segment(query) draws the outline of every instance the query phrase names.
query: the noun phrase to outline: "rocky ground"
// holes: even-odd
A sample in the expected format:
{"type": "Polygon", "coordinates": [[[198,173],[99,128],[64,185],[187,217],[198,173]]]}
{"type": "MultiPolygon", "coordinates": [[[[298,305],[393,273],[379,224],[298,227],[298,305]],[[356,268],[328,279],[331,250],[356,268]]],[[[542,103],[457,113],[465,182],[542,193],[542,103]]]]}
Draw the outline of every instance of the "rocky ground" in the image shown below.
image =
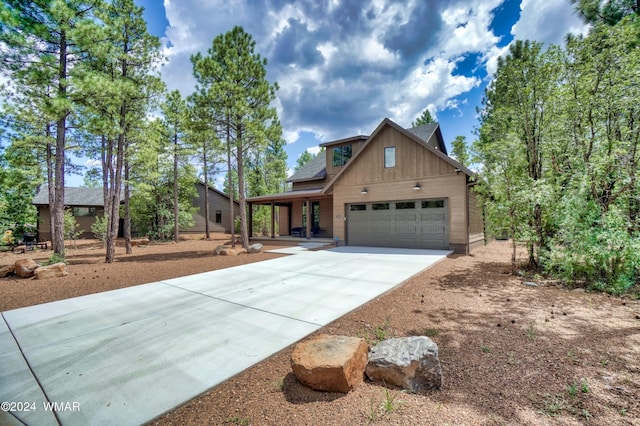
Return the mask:
{"type": "MultiPolygon", "coordinates": [[[[468,256],[452,256],[412,278],[390,292],[328,325],[318,332],[362,337],[372,344],[383,338],[417,335],[428,335],[438,344],[443,372],[443,385],[440,390],[414,394],[365,382],[347,395],[312,391],[298,384],[290,369],[291,346],[150,423],[156,425],[352,425],[373,423],[395,425],[528,425],[553,424],[640,425],[640,301],[635,297],[617,297],[564,288],[557,284],[534,279],[538,287],[523,286],[523,279],[509,274],[509,247],[507,242],[494,242],[468,256]]],[[[69,276],[47,280],[20,280],[16,278],[0,279],[0,310],[4,310],[272,258],[280,255],[264,253],[231,257],[211,255],[212,250],[226,238],[219,234],[214,241],[196,240],[134,248],[134,254],[126,255],[119,249],[115,264],[103,264],[104,251],[94,244],[68,250],[69,276]]],[[[0,267],[24,256],[42,261],[52,253],[44,251],[24,254],[0,253],[0,267]]]]}

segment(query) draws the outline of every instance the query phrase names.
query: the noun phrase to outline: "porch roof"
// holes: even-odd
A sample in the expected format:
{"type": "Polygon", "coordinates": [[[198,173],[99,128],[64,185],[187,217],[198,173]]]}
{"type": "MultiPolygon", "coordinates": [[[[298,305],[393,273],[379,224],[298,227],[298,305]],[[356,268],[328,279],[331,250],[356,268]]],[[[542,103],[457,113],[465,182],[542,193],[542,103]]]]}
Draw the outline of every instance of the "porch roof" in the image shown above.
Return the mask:
{"type": "Polygon", "coordinates": [[[259,204],[264,203],[268,203],[272,201],[278,202],[289,201],[311,198],[326,198],[331,197],[331,195],[323,194],[323,188],[317,188],[315,189],[310,189],[290,191],[277,194],[273,194],[247,198],[247,202],[259,204]]]}

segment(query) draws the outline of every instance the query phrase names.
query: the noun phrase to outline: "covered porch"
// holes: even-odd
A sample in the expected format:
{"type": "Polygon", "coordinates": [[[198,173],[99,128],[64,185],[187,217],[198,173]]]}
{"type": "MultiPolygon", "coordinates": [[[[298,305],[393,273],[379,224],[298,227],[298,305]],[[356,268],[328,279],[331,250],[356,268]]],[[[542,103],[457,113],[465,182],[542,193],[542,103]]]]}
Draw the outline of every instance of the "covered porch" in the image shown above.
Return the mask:
{"type": "Polygon", "coordinates": [[[270,206],[270,227],[267,233],[262,232],[262,236],[250,236],[254,240],[258,238],[285,239],[292,242],[296,241],[321,240],[333,241],[333,200],[332,195],[323,194],[322,189],[315,189],[292,191],[276,194],[254,197],[247,199],[249,222],[249,229],[254,229],[254,213],[255,206],[270,206]]]}

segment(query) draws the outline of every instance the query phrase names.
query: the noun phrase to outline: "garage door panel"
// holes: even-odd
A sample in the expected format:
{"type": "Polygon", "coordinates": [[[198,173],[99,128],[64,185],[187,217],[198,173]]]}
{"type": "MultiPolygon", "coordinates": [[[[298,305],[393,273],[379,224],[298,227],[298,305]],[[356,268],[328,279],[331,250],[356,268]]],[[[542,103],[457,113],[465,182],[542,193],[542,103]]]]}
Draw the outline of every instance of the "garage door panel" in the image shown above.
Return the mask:
{"type": "Polygon", "coordinates": [[[446,198],[436,200],[401,201],[385,203],[372,203],[352,205],[348,205],[347,210],[348,244],[353,245],[393,247],[449,249],[448,234],[448,208],[446,198]]]}

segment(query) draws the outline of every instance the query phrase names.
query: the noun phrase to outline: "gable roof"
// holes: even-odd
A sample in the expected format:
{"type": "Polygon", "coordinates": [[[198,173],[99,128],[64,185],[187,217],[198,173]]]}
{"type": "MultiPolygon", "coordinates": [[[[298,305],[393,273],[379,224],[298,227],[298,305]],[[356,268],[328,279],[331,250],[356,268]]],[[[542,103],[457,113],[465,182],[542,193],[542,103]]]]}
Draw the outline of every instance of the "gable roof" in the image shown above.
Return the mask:
{"type": "MultiPolygon", "coordinates": [[[[229,199],[229,196],[223,192],[210,185],[207,185],[209,190],[225,198],[229,199]]],[[[195,182],[203,187],[206,185],[203,182],[198,180],[199,181],[195,182]]],[[[239,204],[238,200],[234,200],[234,203],[239,204]]]]}
{"type": "Polygon", "coordinates": [[[296,182],[316,180],[323,180],[326,176],[326,154],[323,152],[317,155],[310,161],[295,172],[291,177],[287,179],[287,182],[296,182]]]}
{"type": "MultiPolygon", "coordinates": [[[[408,130],[403,128],[388,118],[385,118],[371,135],[360,149],[354,155],[350,160],[331,180],[324,188],[323,193],[328,193],[338,179],[343,175],[350,165],[354,164],[358,158],[376,136],[387,126],[391,127],[413,141],[448,163],[468,176],[473,176],[476,174],[457,161],[447,155],[440,150],[433,147],[414,133],[408,130]]],[[[439,139],[443,140],[438,123],[431,123],[426,126],[435,125],[436,128],[433,131],[439,139]]]]}
{"type": "MultiPolygon", "coordinates": [[[[64,192],[64,205],[69,206],[104,206],[104,196],[102,188],[74,187],[65,187],[64,192]]],[[[38,205],[49,205],[48,185],[44,185],[34,197],[31,204],[38,205]]],[[[121,202],[123,198],[121,194],[121,202]]]]}
{"type": "Polygon", "coordinates": [[[437,149],[444,153],[444,154],[448,154],[446,146],[440,129],[439,124],[434,122],[435,123],[429,123],[425,125],[410,128],[406,130],[419,138],[424,141],[428,142],[435,133],[436,139],[438,145],[437,149]]]}

